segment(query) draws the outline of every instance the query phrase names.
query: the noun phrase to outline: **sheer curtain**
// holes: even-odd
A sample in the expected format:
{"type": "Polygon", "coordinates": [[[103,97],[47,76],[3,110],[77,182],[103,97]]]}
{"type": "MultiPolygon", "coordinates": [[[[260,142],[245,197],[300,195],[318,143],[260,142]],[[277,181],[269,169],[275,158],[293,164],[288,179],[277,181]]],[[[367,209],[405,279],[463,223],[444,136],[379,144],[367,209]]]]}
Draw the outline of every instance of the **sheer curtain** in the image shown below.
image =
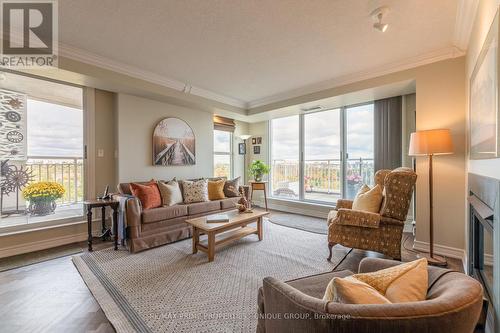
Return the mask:
{"type": "Polygon", "coordinates": [[[402,98],[400,96],[374,101],[374,165],[375,171],[382,169],[393,169],[401,166],[402,162],[402,98]]]}

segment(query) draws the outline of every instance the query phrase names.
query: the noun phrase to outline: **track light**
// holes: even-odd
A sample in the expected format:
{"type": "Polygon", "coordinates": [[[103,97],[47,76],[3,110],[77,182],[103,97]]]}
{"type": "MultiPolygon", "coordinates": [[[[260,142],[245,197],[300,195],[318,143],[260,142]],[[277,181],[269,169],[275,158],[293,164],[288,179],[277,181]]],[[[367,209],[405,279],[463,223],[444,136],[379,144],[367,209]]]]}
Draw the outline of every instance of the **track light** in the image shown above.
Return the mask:
{"type": "Polygon", "coordinates": [[[387,23],[383,23],[382,20],[383,20],[383,16],[389,11],[389,7],[380,7],[376,9],[371,13],[372,18],[378,22],[373,23],[373,28],[381,32],[385,32],[387,29],[389,25],[387,23]]]}

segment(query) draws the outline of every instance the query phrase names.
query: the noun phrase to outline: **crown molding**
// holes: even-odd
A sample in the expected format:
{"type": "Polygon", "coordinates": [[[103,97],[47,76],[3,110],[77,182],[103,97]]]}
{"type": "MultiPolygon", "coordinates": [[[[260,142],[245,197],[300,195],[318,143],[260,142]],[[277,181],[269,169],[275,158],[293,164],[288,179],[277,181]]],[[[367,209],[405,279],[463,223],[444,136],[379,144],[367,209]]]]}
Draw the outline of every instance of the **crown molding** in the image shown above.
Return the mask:
{"type": "Polygon", "coordinates": [[[480,0],[459,0],[458,2],[457,9],[455,25],[453,39],[453,43],[458,49],[463,50],[467,50],[472,29],[478,6],[480,0]]]}
{"type": "Polygon", "coordinates": [[[454,46],[451,46],[446,48],[409,58],[402,61],[394,62],[369,70],[346,75],[336,78],[282,93],[259,99],[249,102],[247,106],[250,115],[252,114],[251,109],[297,97],[357,82],[382,76],[436,62],[465,55],[464,51],[454,46]]]}
{"type": "Polygon", "coordinates": [[[173,79],[145,70],[104,57],[75,47],[65,44],[59,43],[59,55],[74,60],[99,67],[159,85],[185,93],[194,95],[240,108],[247,108],[247,103],[238,99],[222,95],[199,87],[193,86],[188,83],[173,79]]]}

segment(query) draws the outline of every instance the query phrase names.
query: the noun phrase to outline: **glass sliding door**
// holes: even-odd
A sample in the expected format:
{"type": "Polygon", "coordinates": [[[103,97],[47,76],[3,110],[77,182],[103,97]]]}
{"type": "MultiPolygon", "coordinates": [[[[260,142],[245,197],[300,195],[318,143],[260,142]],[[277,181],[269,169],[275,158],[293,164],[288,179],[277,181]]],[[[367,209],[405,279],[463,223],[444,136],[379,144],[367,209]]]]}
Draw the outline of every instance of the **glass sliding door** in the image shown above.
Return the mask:
{"type": "Polygon", "coordinates": [[[270,122],[271,148],[271,186],[270,190],[272,196],[292,200],[298,200],[300,197],[300,165],[299,161],[300,151],[300,138],[299,115],[283,118],[275,119],[270,122]]]}
{"type": "Polygon", "coordinates": [[[373,103],[372,103],[345,108],[345,117],[346,121],[345,132],[346,143],[345,184],[345,197],[349,199],[354,198],[360,187],[364,184],[373,185],[374,177],[374,110],[373,103]]]}
{"type": "Polygon", "coordinates": [[[326,111],[307,114],[303,115],[304,137],[304,155],[303,168],[304,172],[303,187],[304,191],[303,198],[306,200],[334,203],[340,198],[342,193],[341,158],[342,145],[341,138],[341,109],[335,109],[326,111]]]}

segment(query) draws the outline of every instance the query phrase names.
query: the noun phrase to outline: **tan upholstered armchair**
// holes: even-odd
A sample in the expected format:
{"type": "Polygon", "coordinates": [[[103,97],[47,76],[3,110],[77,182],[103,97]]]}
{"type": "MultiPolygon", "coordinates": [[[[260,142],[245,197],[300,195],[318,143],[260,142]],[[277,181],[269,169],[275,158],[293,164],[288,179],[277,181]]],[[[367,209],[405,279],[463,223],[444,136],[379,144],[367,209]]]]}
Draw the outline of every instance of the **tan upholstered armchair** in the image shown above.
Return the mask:
{"type": "Polygon", "coordinates": [[[342,199],[337,201],[336,209],[331,211],[328,217],[329,229],[328,233],[329,261],[332,255],[332,248],[336,243],[348,247],[379,252],[398,260],[401,260],[401,245],[402,233],[417,176],[413,170],[408,168],[399,168],[392,170],[378,170],[375,175],[375,182],[384,188],[384,197],[379,214],[352,210],[353,201],[342,199]]]}

